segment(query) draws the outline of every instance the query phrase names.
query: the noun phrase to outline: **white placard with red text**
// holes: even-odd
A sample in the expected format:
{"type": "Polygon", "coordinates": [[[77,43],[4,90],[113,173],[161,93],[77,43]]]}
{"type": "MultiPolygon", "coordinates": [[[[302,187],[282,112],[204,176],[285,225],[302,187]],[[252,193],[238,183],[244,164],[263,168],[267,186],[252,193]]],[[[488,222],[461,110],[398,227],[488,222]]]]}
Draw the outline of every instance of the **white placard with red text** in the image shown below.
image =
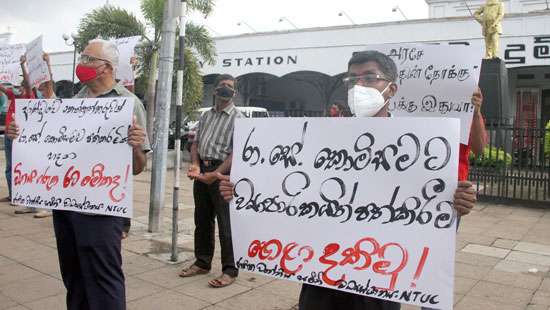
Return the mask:
{"type": "Polygon", "coordinates": [[[20,63],[20,57],[25,54],[26,48],[24,44],[15,44],[13,45],[8,45],[0,46],[0,82],[8,82],[15,85],[19,85],[22,79],[19,75],[22,73],[20,63]]]}
{"type": "Polygon", "coordinates": [[[457,184],[459,132],[459,119],[427,118],[317,118],[249,119],[240,118],[235,123],[233,158],[231,176],[236,196],[230,204],[232,236],[236,266],[243,270],[307,284],[322,286],[371,297],[441,309],[452,309],[453,292],[456,216],[452,203],[457,184]]]}
{"type": "Polygon", "coordinates": [[[50,80],[50,76],[48,70],[47,64],[43,59],[43,55],[42,36],[40,36],[26,45],[26,50],[27,66],[31,87],[37,87],[43,82],[50,80]]]}
{"type": "Polygon", "coordinates": [[[74,211],[124,217],[132,217],[133,178],[132,173],[132,152],[128,142],[128,130],[131,124],[134,102],[133,98],[118,98],[59,99],[39,100],[16,100],[15,120],[20,128],[20,135],[13,141],[12,174],[12,202],[17,205],[48,209],[74,211]]]}

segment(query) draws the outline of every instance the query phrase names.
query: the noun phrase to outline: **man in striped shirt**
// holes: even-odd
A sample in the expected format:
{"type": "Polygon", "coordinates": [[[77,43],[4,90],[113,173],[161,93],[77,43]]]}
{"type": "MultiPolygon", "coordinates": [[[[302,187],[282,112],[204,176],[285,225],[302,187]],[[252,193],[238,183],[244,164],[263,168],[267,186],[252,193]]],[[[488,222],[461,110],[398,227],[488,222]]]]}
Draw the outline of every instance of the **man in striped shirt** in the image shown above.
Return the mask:
{"type": "Polygon", "coordinates": [[[238,270],[235,266],[233,252],[228,203],[222,198],[219,192],[219,182],[217,178],[218,173],[227,174],[230,170],[233,141],[234,119],[242,116],[233,103],[233,99],[236,93],[236,79],[230,75],[220,74],[214,84],[215,106],[201,115],[194,141],[191,147],[192,163],[188,171],[188,177],[194,180],[195,222],[194,244],[196,261],[189,267],[182,270],[179,276],[188,277],[208,273],[211,268],[211,262],[214,254],[215,238],[214,219],[217,218],[221,249],[222,275],[210,281],[208,285],[218,288],[232,284],[238,275],[238,270]]]}

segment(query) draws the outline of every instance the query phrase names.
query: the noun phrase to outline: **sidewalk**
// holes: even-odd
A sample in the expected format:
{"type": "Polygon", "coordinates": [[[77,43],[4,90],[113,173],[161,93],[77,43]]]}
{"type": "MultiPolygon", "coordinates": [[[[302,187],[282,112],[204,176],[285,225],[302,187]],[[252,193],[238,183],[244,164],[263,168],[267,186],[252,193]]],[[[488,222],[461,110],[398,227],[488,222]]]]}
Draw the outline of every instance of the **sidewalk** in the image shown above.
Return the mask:
{"type": "MultiPolygon", "coordinates": [[[[193,205],[191,182],[183,178],[180,200],[179,223],[179,262],[173,265],[168,262],[171,234],[172,171],[168,171],[166,206],[163,213],[163,233],[151,234],[147,232],[150,171],[135,178],[134,197],[134,217],[129,238],[123,241],[123,254],[127,291],[128,310],[165,310],[180,309],[239,310],[296,309],[300,285],[244,272],[233,285],[220,289],[209,288],[207,282],[221,272],[219,250],[214,259],[213,273],[206,275],[184,279],[177,276],[180,269],[193,261],[193,205]]],[[[508,206],[480,203],[474,212],[462,220],[457,240],[455,293],[455,309],[474,310],[511,309],[550,310],[550,208],[546,210],[524,208],[520,205],[508,206]]],[[[18,310],[29,309],[35,310],[65,309],[65,292],[59,271],[51,218],[35,219],[30,215],[14,215],[12,206],[4,202],[0,207],[0,309],[18,310]]],[[[0,179],[0,197],[6,197],[7,190],[3,175],[0,179]]],[[[0,167],[4,168],[4,157],[1,151],[0,167]]],[[[401,309],[420,309],[404,305],[401,309]]]]}

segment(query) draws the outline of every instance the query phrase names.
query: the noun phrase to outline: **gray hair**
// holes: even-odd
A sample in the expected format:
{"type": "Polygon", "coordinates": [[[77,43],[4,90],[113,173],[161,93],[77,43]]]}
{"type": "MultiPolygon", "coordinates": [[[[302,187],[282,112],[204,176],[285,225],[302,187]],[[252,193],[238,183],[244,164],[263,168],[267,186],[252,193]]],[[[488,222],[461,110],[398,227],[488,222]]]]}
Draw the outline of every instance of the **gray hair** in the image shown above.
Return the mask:
{"type": "Polygon", "coordinates": [[[102,39],[94,39],[90,41],[89,40],[88,44],[101,44],[102,48],[102,58],[109,61],[113,67],[113,71],[117,72],[116,71],[118,67],[119,63],[119,51],[115,43],[114,42],[102,39]]]}

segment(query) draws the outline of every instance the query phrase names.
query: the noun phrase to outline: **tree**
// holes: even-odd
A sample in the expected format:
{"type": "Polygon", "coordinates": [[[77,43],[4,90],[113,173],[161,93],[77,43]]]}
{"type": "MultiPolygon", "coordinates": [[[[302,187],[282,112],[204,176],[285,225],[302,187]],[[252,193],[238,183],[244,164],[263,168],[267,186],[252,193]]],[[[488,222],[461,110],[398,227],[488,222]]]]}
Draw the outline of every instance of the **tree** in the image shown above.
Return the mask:
{"type": "MultiPolygon", "coordinates": [[[[153,137],[152,129],[153,125],[156,78],[162,26],[164,5],[166,0],[141,0],[140,9],[146,21],[142,22],[136,16],[124,9],[110,5],[100,7],[87,14],[81,19],[78,32],[77,47],[81,51],[89,40],[96,38],[116,38],[141,35],[146,44],[138,51],[141,66],[138,70],[142,73],[141,83],[136,86],[136,93],[145,88],[145,96],[148,107],[148,116],[147,125],[149,136],[153,137]]],[[[203,59],[211,65],[214,61],[215,51],[213,41],[204,27],[187,21],[185,37],[186,41],[184,76],[184,110],[188,112],[198,108],[202,97],[203,85],[197,56],[203,59]]],[[[214,0],[187,0],[188,13],[195,11],[202,13],[206,17],[211,13],[214,7],[214,0]]],[[[179,58],[176,51],[176,60],[179,58]]]]}

